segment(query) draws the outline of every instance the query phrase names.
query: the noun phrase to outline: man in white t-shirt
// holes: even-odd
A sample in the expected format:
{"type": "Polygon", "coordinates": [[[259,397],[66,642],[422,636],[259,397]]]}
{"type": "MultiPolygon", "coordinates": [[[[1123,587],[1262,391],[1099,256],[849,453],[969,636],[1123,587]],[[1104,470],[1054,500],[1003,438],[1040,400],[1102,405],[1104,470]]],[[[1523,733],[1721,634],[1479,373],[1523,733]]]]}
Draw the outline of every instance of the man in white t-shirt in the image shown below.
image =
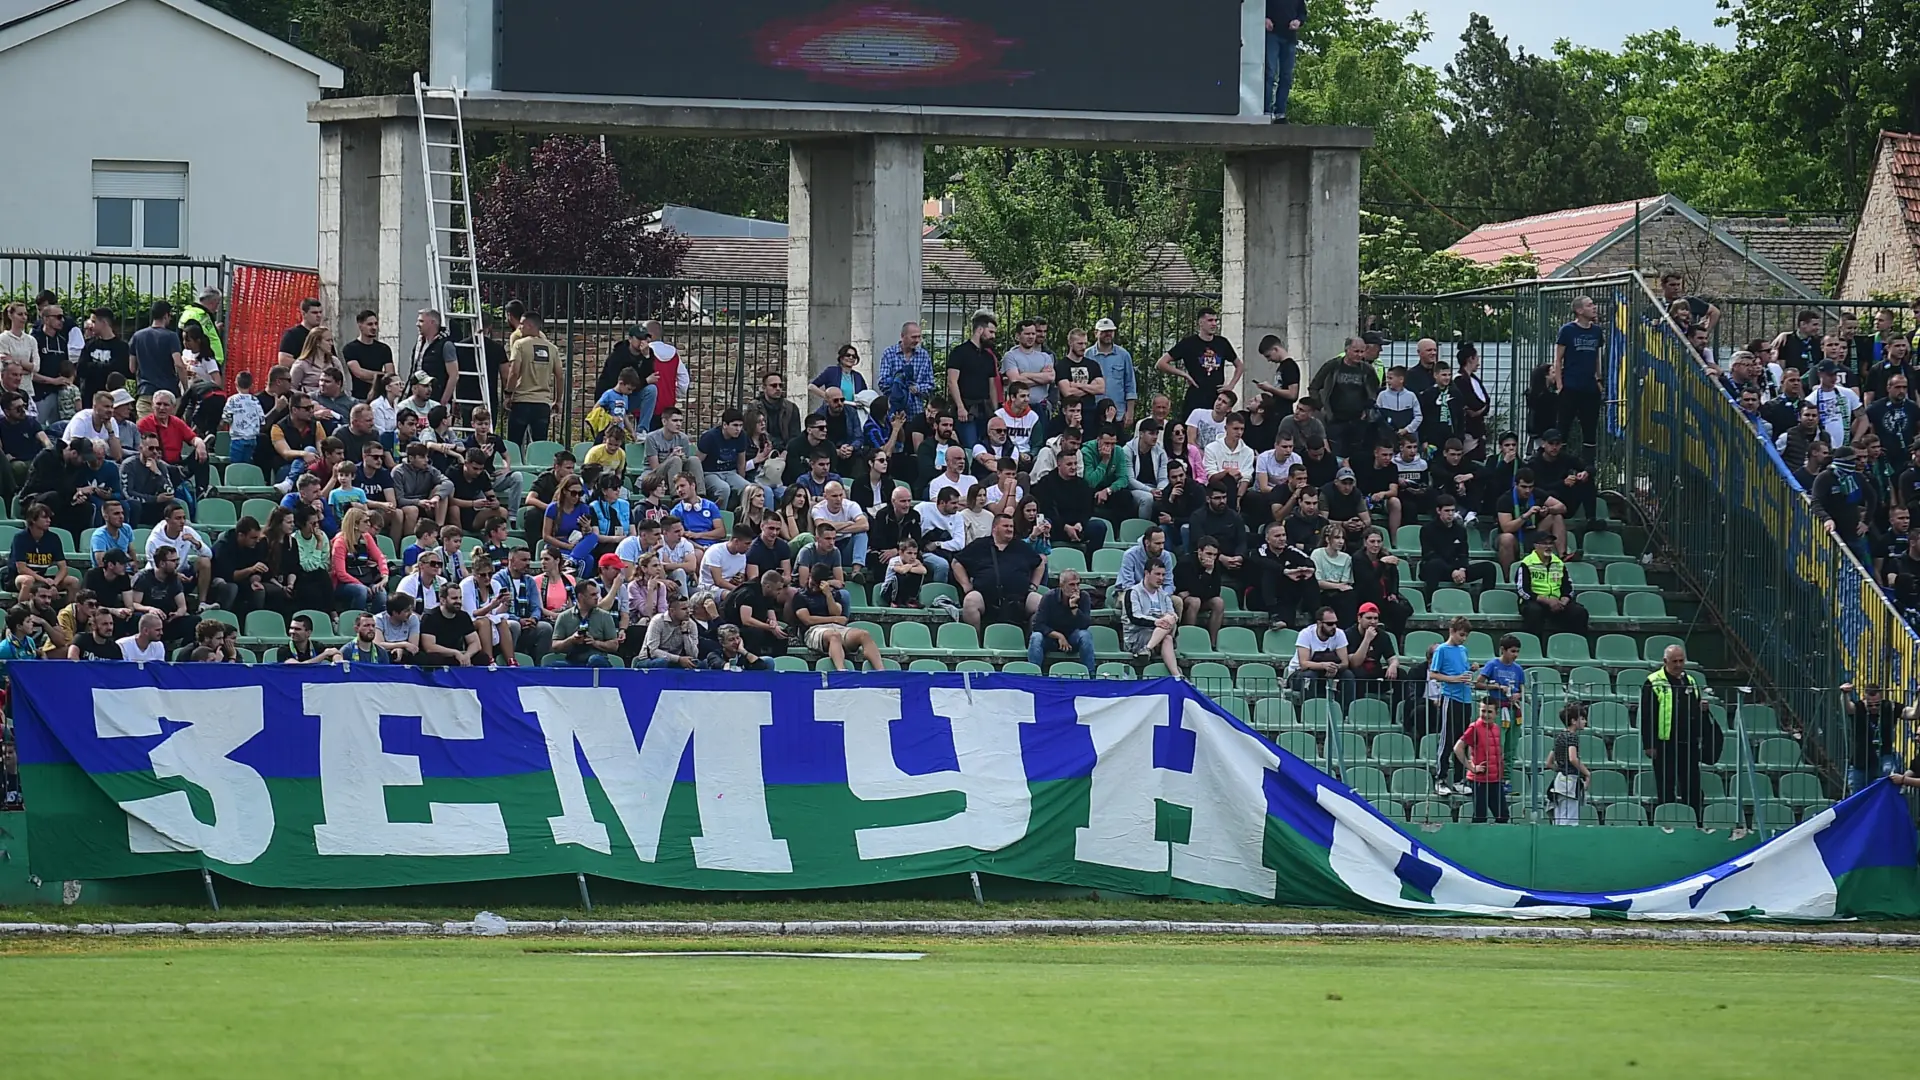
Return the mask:
{"type": "Polygon", "coordinates": [[[152,662],[164,661],[166,657],[163,639],[164,623],[162,617],[156,614],[148,613],[141,617],[136,634],[117,640],[123,659],[129,661],[152,662]]]}
{"type": "Polygon", "coordinates": [[[929,482],[928,491],[930,498],[937,498],[941,491],[949,489],[956,491],[963,502],[978,481],[966,468],[967,460],[966,453],[957,446],[948,448],[944,469],[929,482]]]}
{"type": "Polygon", "coordinates": [[[101,445],[103,461],[118,463],[125,455],[126,449],[120,441],[120,428],[114,412],[112,392],[102,391],[95,394],[91,403],[91,409],[77,413],[68,424],[63,436],[69,441],[80,438],[90,439],[101,445]]]}
{"type": "Polygon", "coordinates": [[[709,546],[702,557],[699,586],[691,594],[697,617],[710,620],[718,617],[718,606],[728,592],[746,582],[748,573],[747,553],[755,537],[755,530],[745,523],[736,525],[727,541],[709,546]],[[702,609],[713,608],[710,612],[702,609]]]}
{"type": "Polygon", "coordinates": [[[1818,407],[1822,427],[1826,433],[1831,446],[1837,448],[1847,444],[1854,414],[1858,412],[1861,406],[1859,395],[1851,388],[1837,384],[1839,365],[1831,360],[1822,360],[1817,367],[1819,383],[1806,399],[1818,407]]]}
{"type": "Polygon", "coordinates": [[[935,529],[944,531],[949,538],[923,541],[923,548],[946,558],[958,553],[965,545],[966,528],[962,510],[964,503],[958,491],[952,487],[944,487],[935,492],[934,498],[917,506],[924,534],[935,529]]]}
{"type": "Polygon", "coordinates": [[[1195,409],[1191,412],[1186,421],[1189,431],[1189,444],[1205,448],[1224,435],[1227,419],[1237,401],[1236,395],[1232,391],[1222,390],[1216,396],[1211,411],[1195,409]]]}
{"type": "Polygon", "coordinates": [[[663,571],[685,591],[689,591],[698,584],[698,572],[701,558],[700,549],[686,536],[684,526],[678,519],[669,517],[663,523],[663,532],[658,552],[663,571]]]}
{"type": "Polygon", "coordinates": [[[1289,661],[1287,673],[1293,689],[1308,698],[1339,692],[1343,701],[1351,700],[1355,677],[1348,663],[1349,641],[1341,628],[1338,614],[1330,607],[1323,606],[1317,611],[1315,622],[1297,633],[1295,655],[1289,661]]]}
{"type": "Polygon", "coordinates": [[[1256,459],[1254,477],[1257,490],[1266,491],[1286,486],[1287,477],[1293,465],[1302,464],[1302,459],[1294,450],[1294,442],[1291,436],[1278,436],[1275,441],[1274,448],[1259,454],[1256,459]]]}
{"type": "MultiPolygon", "coordinates": [[[[860,506],[846,496],[843,485],[836,481],[826,485],[823,499],[812,506],[813,521],[830,521],[836,526],[835,533],[840,550],[849,567],[865,567],[868,548],[869,519],[860,506]]],[[[935,484],[943,483],[943,479],[936,479],[935,484]]]]}

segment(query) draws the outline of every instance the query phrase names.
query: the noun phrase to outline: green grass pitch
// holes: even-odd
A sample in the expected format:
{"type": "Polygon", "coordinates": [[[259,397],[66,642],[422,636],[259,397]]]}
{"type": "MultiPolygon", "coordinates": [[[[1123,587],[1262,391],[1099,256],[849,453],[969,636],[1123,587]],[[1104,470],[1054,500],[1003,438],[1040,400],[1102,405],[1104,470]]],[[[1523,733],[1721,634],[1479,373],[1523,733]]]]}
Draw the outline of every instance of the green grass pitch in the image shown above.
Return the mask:
{"type": "Polygon", "coordinates": [[[1449,1077],[1532,1076],[1726,1078],[1901,1075],[1909,1055],[1902,1047],[1920,985],[1910,953],[1805,948],[1217,939],[846,940],[468,939],[110,940],[68,938],[0,942],[0,1073],[10,1080],[197,1077],[681,1077],[1449,1077]],[[571,956],[571,950],[751,949],[927,952],[921,962],[722,958],[633,959],[571,956]]]}

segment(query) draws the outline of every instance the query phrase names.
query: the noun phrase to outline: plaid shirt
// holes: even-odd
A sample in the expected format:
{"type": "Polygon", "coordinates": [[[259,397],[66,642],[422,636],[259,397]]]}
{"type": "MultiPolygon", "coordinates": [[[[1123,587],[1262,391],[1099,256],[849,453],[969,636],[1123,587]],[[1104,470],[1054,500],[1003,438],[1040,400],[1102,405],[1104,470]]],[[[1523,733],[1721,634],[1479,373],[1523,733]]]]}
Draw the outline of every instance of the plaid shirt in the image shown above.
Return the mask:
{"type": "Polygon", "coordinates": [[[924,409],[924,394],[932,391],[933,375],[930,354],[925,347],[917,347],[911,357],[904,354],[896,341],[881,353],[875,388],[888,396],[890,411],[912,417],[919,416],[924,409]]]}

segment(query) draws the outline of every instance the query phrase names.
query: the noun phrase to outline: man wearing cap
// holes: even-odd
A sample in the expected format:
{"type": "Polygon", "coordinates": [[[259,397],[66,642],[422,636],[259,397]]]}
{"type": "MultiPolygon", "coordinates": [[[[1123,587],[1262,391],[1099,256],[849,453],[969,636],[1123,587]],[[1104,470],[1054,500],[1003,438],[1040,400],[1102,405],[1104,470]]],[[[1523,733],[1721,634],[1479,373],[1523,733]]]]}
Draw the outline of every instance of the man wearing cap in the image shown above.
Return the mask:
{"type": "Polygon", "coordinates": [[[1565,440],[1559,429],[1550,429],[1542,435],[1540,448],[1526,466],[1533,470],[1536,483],[1544,496],[1557,500],[1566,508],[1565,513],[1571,515],[1584,508],[1589,519],[1594,518],[1597,499],[1596,487],[1591,472],[1582,461],[1565,450],[1565,440]]]}
{"type": "MultiPolygon", "coordinates": [[[[1825,431],[1830,446],[1837,448],[1846,445],[1854,416],[1861,407],[1859,395],[1849,387],[1839,384],[1840,365],[1832,359],[1824,359],[1817,365],[1818,383],[1807,400],[1819,410],[1821,428],[1825,431]]],[[[1829,336],[1829,342],[1838,340],[1829,336]]]]}
{"type": "Polygon", "coordinates": [[[1357,475],[1353,469],[1343,465],[1336,470],[1334,480],[1321,489],[1321,508],[1331,523],[1341,525],[1346,529],[1348,547],[1357,550],[1365,534],[1372,525],[1367,495],[1358,488],[1357,475]]]}
{"type": "Polygon", "coordinates": [[[625,329],[623,339],[613,346],[604,362],[595,387],[596,400],[616,387],[620,372],[632,367],[643,376],[641,385],[651,387],[656,384],[645,379],[652,371],[653,358],[649,348],[650,334],[643,324],[630,324],[625,329]]]}
{"type": "Polygon", "coordinates": [[[1571,432],[1576,424],[1581,425],[1586,456],[1591,460],[1597,445],[1599,415],[1604,398],[1601,381],[1601,364],[1606,345],[1607,330],[1597,325],[1598,307],[1590,297],[1580,296],[1573,301],[1573,319],[1559,328],[1550,375],[1551,384],[1558,393],[1558,426],[1562,431],[1571,432]]]}
{"type": "Polygon", "coordinates": [[[1555,553],[1556,537],[1542,529],[1533,535],[1533,549],[1518,565],[1514,572],[1514,585],[1520,599],[1521,616],[1526,630],[1543,640],[1551,632],[1586,634],[1589,618],[1585,608],[1574,601],[1565,561],[1555,553]]]}
{"type": "Polygon", "coordinates": [[[1879,499],[1874,487],[1861,476],[1854,447],[1842,446],[1834,451],[1830,463],[1815,477],[1809,493],[1814,513],[1828,534],[1850,549],[1864,566],[1872,567],[1873,561],[1868,535],[1870,524],[1877,516],[1879,499]]]}
{"type": "Polygon", "coordinates": [[[1121,414],[1121,422],[1130,429],[1134,424],[1138,398],[1137,375],[1132,357],[1128,350],[1116,344],[1117,325],[1112,318],[1103,318],[1094,323],[1095,343],[1088,353],[1101,370],[1103,385],[1100,396],[1115,403],[1121,414]]]}

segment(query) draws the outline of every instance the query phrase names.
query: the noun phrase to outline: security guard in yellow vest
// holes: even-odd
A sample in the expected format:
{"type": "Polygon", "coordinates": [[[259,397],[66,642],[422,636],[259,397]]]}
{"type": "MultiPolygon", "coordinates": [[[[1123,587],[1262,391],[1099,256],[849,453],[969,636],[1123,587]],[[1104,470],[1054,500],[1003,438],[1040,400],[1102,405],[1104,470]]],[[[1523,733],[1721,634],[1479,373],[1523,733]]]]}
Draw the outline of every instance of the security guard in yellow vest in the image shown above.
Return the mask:
{"type": "Polygon", "coordinates": [[[218,289],[210,288],[202,293],[197,303],[187,305],[179,314],[176,326],[183,328],[190,322],[198,322],[206,334],[215,362],[224,370],[225,366],[224,347],[219,328],[218,315],[221,306],[222,294],[218,289]]]}
{"type": "Polygon", "coordinates": [[[1660,802],[1686,804],[1698,812],[1702,805],[1700,770],[1702,763],[1718,760],[1725,735],[1711,719],[1698,686],[1691,681],[1686,669],[1685,648],[1676,645],[1666,648],[1661,667],[1649,675],[1640,694],[1639,728],[1652,765],[1660,802]]]}
{"type": "Polygon", "coordinates": [[[1555,536],[1541,530],[1533,536],[1533,551],[1515,566],[1514,582],[1521,601],[1521,613],[1526,631],[1542,637],[1551,632],[1584,634],[1588,627],[1589,615],[1585,608],[1574,601],[1565,561],[1554,553],[1555,536]]]}

